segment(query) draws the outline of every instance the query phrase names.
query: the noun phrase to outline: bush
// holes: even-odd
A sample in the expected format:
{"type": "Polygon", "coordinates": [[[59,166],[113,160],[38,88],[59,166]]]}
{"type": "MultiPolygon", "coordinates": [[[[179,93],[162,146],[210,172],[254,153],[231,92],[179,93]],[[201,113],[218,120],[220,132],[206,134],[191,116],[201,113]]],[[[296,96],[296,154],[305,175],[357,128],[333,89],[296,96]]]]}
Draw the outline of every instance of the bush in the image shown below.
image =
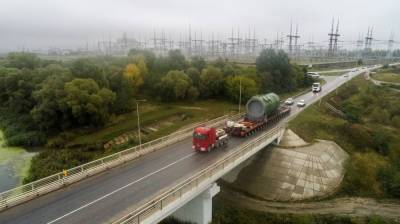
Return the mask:
{"type": "Polygon", "coordinates": [[[379,178],[386,193],[391,196],[394,197],[400,198],[400,164],[398,161],[397,164],[393,166],[388,166],[380,170],[379,174],[379,178]]]}
{"type": "Polygon", "coordinates": [[[352,156],[347,166],[347,171],[344,179],[343,186],[342,190],[346,193],[350,195],[358,195],[365,196],[378,195],[382,195],[383,192],[382,187],[379,181],[378,174],[379,170],[386,167],[387,163],[383,157],[373,152],[367,153],[357,153],[352,156]]]}
{"type": "Polygon", "coordinates": [[[351,124],[346,128],[349,139],[351,139],[352,144],[360,151],[365,151],[372,143],[371,139],[372,139],[371,133],[363,126],[359,124],[351,124]]]}
{"type": "Polygon", "coordinates": [[[386,132],[382,130],[378,130],[373,133],[372,138],[373,146],[377,151],[378,152],[383,155],[388,155],[389,153],[389,147],[390,137],[387,132],[386,132]]]}
{"type": "Polygon", "coordinates": [[[46,134],[42,132],[38,131],[30,131],[28,132],[24,132],[7,138],[7,144],[10,146],[39,146],[45,144],[47,140],[46,134]]]}
{"type": "Polygon", "coordinates": [[[398,115],[399,116],[394,116],[392,119],[392,125],[398,128],[400,128],[400,116],[398,115]]]}

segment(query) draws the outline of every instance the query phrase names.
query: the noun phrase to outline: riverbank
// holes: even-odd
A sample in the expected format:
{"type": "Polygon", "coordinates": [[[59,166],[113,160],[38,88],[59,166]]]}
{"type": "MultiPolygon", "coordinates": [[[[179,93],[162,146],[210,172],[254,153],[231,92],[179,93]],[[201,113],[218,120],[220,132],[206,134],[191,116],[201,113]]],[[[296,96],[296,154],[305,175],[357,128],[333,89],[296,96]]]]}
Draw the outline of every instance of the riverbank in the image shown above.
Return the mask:
{"type": "Polygon", "coordinates": [[[0,129],[0,192],[8,190],[22,184],[22,180],[27,176],[30,165],[31,159],[37,153],[33,152],[30,152],[23,148],[19,147],[10,147],[6,146],[6,142],[3,133],[0,129]]]}

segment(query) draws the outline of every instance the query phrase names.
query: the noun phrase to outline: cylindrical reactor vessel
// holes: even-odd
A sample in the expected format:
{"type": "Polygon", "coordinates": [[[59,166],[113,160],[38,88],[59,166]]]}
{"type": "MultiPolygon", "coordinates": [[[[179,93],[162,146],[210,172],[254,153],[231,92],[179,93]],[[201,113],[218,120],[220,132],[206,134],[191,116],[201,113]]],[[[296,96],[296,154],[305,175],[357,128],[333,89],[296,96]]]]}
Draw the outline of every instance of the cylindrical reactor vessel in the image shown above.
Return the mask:
{"type": "Polygon", "coordinates": [[[274,93],[267,93],[269,94],[262,95],[258,95],[254,96],[250,99],[248,101],[246,105],[247,111],[247,118],[251,120],[257,120],[270,115],[272,113],[277,110],[280,105],[280,100],[279,96],[274,93]]]}

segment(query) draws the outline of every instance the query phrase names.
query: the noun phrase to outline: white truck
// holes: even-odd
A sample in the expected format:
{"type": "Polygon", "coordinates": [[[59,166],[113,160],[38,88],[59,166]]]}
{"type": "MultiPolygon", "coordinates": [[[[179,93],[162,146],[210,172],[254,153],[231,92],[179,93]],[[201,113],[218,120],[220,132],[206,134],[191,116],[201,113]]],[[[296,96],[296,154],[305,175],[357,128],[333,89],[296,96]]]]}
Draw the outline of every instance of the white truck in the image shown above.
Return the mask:
{"type": "Polygon", "coordinates": [[[318,82],[316,82],[312,84],[312,92],[317,93],[315,92],[320,92],[322,89],[321,84],[318,82]]]}

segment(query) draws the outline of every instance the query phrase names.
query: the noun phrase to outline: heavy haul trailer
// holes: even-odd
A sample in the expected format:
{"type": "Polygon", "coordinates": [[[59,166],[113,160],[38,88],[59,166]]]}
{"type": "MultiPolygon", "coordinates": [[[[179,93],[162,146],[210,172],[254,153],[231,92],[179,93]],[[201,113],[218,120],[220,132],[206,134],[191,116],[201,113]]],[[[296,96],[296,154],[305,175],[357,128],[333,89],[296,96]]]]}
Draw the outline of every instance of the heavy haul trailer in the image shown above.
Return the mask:
{"type": "Polygon", "coordinates": [[[245,137],[253,134],[260,130],[262,130],[285,117],[290,114],[290,107],[280,105],[280,101],[279,96],[273,93],[269,93],[269,94],[254,96],[247,102],[246,106],[247,112],[241,121],[237,122],[227,122],[227,126],[223,129],[232,136],[241,137],[245,137]]]}
{"type": "Polygon", "coordinates": [[[280,105],[280,99],[275,93],[269,93],[269,94],[254,96],[247,102],[246,107],[247,112],[244,116],[241,121],[238,122],[228,121],[226,126],[222,129],[218,129],[206,127],[196,127],[193,132],[192,148],[198,151],[210,151],[213,149],[220,147],[227,147],[229,136],[243,137],[248,136],[268,127],[286,116],[290,113],[290,107],[280,105]]]}

